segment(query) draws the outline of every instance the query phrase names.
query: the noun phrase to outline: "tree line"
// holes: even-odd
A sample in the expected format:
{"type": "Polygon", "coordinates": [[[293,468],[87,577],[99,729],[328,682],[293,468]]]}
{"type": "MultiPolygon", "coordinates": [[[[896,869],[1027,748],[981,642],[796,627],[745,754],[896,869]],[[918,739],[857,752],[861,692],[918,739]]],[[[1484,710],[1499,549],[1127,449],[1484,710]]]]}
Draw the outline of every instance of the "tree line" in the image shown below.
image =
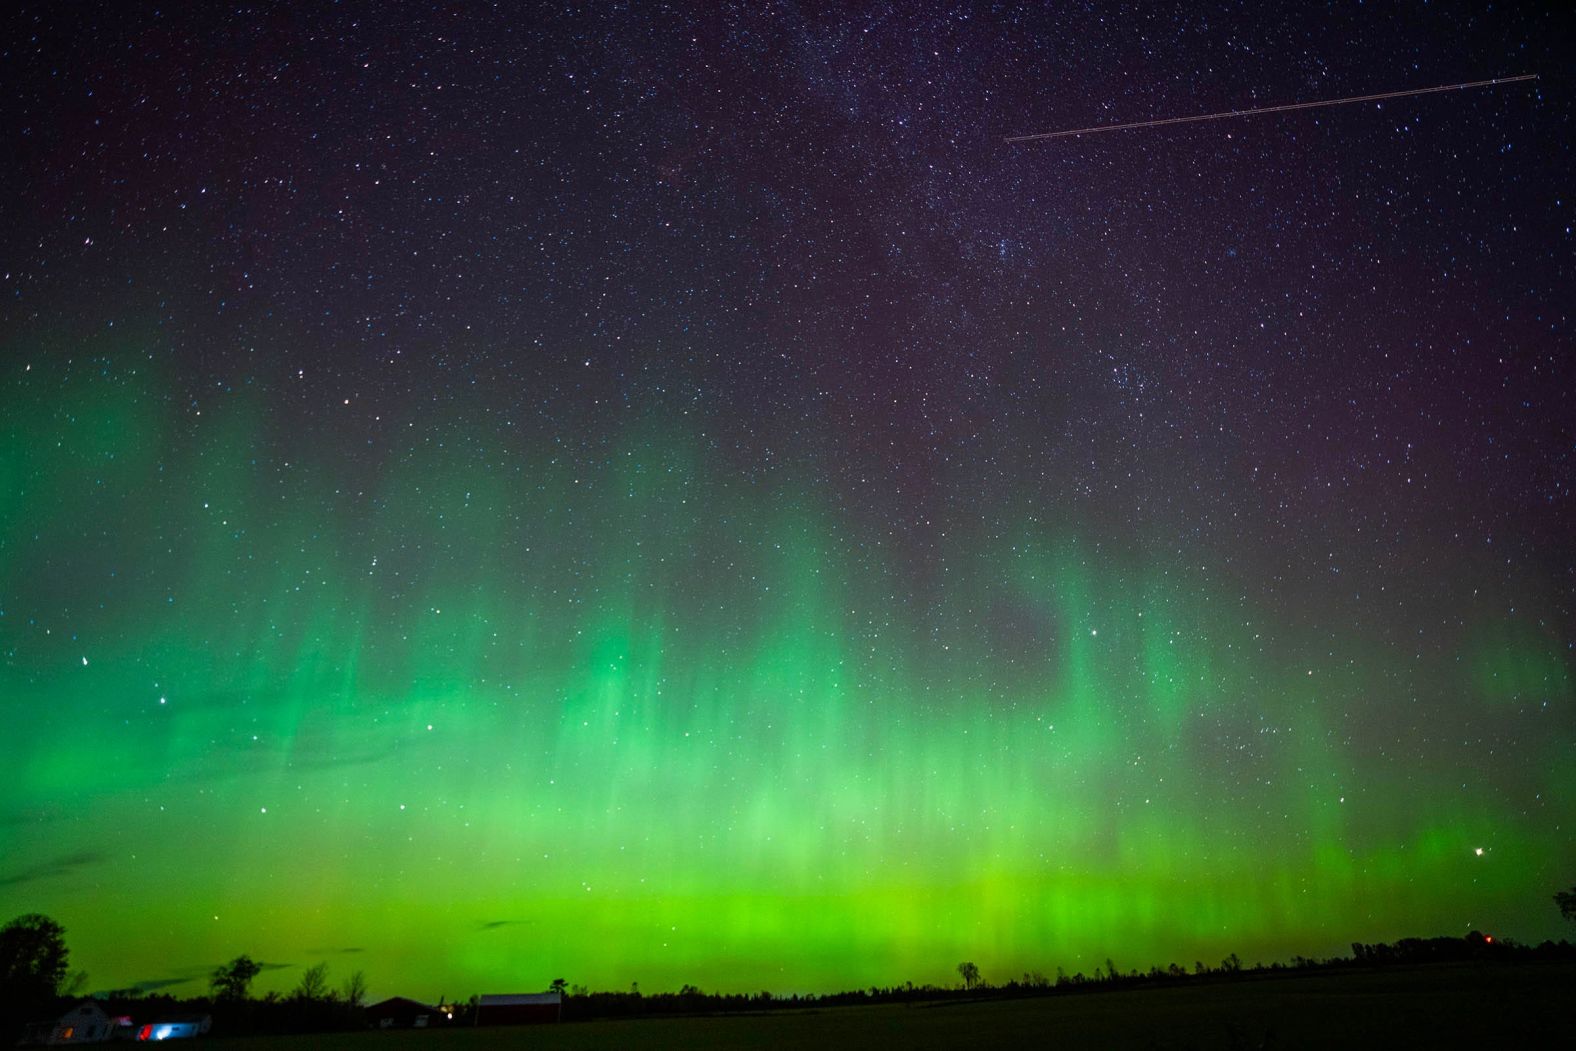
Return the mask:
{"type": "MultiPolygon", "coordinates": [[[[1404,938],[1392,943],[1352,943],[1352,955],[1317,959],[1297,955],[1288,963],[1245,965],[1234,952],[1213,966],[1196,959],[1191,969],[1177,963],[1122,971],[1111,957],[1087,975],[1058,968],[1054,979],[1034,970],[998,983],[990,981],[972,960],[958,963],[959,986],[907,983],[827,994],[711,994],[687,983],[676,992],[642,993],[637,982],[627,991],[594,991],[557,977],[549,987],[564,994],[565,1020],[788,1009],[810,1005],[822,1006],[1061,994],[1079,991],[1238,978],[1242,976],[1452,962],[1513,962],[1576,959],[1576,945],[1548,940],[1535,947],[1473,931],[1464,937],[1404,938]]],[[[251,997],[251,984],[264,968],[245,953],[216,968],[209,976],[209,996],[185,999],[133,989],[113,990],[98,997],[114,1002],[134,1002],[141,1014],[212,1014],[217,1031],[232,1033],[324,1032],[365,1027],[365,973],[355,969],[334,985],[327,962],[307,967],[290,993],[251,997]]],[[[27,913],[0,927],[0,1035],[18,1032],[26,1022],[57,1016],[79,995],[87,980],[85,972],[71,972],[64,928],[47,916],[27,913]]],[[[1558,892],[1553,898],[1564,919],[1576,921],[1576,888],[1558,892]]],[[[477,997],[449,1006],[455,1025],[473,1020],[477,997]]]]}
{"type": "Polygon", "coordinates": [[[999,999],[1091,993],[1099,991],[1282,976],[1319,971],[1354,970],[1455,961],[1490,964],[1553,960],[1576,961],[1576,947],[1565,940],[1530,946],[1473,932],[1464,937],[1414,938],[1373,945],[1353,942],[1353,955],[1317,959],[1296,955],[1291,962],[1245,964],[1235,952],[1214,965],[1196,960],[1190,969],[1178,963],[1124,971],[1110,958],[1087,974],[1058,968],[1054,978],[1033,970],[998,982],[990,981],[972,961],[963,961],[955,967],[961,983],[949,986],[913,983],[824,994],[778,995],[766,990],[752,994],[709,993],[689,984],[676,993],[642,994],[636,985],[629,991],[593,991],[581,986],[569,986],[562,1011],[565,1021],[708,1013],[760,1012],[795,1008],[890,1003],[920,1003],[950,1000],[999,999]]]}

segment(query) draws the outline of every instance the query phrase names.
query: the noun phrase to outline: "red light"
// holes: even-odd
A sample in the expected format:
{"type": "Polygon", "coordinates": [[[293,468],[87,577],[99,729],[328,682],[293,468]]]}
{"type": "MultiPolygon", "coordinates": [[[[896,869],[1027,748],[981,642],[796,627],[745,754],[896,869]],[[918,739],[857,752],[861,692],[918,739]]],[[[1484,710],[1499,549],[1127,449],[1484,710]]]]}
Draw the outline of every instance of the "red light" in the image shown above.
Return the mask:
{"type": "Polygon", "coordinates": [[[137,1041],[147,1041],[151,1039],[152,1028],[151,1024],[143,1026],[138,1032],[137,1037],[137,1041]]]}
{"type": "Polygon", "coordinates": [[[1485,943],[1493,943],[1494,940],[1492,936],[1485,936],[1485,943]]]}

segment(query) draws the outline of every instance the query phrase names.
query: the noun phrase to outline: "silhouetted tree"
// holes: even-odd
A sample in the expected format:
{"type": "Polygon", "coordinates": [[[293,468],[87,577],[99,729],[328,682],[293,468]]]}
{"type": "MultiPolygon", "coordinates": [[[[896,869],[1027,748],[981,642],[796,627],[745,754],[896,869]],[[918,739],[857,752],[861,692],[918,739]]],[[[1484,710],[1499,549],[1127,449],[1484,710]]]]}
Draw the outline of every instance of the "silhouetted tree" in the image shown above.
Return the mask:
{"type": "Polygon", "coordinates": [[[960,963],[956,969],[963,981],[965,990],[971,990],[981,982],[979,967],[972,962],[966,961],[960,963]]]}
{"type": "Polygon", "coordinates": [[[40,914],[25,914],[12,920],[0,929],[0,1044],[13,1044],[23,1021],[51,1013],[57,997],[65,992],[68,958],[63,928],[53,920],[40,914]]]}
{"type": "Polygon", "coordinates": [[[298,999],[312,1001],[321,1001],[329,998],[328,977],[328,963],[320,962],[305,970],[292,996],[298,999]]]}
{"type": "Polygon", "coordinates": [[[33,913],[17,917],[0,929],[0,995],[7,1004],[31,1004],[48,1000],[58,995],[67,974],[69,955],[64,939],[64,930],[58,923],[44,915],[33,913]]]}
{"type": "Polygon", "coordinates": [[[367,982],[363,971],[357,970],[349,975],[341,985],[340,994],[347,1005],[352,1008],[360,1007],[365,1000],[367,991],[367,982]]]}
{"type": "Polygon", "coordinates": [[[1557,892],[1554,896],[1554,900],[1560,910],[1562,917],[1567,920],[1576,921],[1576,885],[1569,890],[1557,892]]]}
{"type": "Polygon", "coordinates": [[[230,962],[216,968],[211,977],[210,984],[217,997],[222,1000],[246,1000],[250,983],[262,968],[248,956],[243,954],[230,962]]]}
{"type": "Polygon", "coordinates": [[[550,990],[561,995],[565,993],[567,989],[567,981],[562,978],[555,978],[550,985],[550,990]]]}

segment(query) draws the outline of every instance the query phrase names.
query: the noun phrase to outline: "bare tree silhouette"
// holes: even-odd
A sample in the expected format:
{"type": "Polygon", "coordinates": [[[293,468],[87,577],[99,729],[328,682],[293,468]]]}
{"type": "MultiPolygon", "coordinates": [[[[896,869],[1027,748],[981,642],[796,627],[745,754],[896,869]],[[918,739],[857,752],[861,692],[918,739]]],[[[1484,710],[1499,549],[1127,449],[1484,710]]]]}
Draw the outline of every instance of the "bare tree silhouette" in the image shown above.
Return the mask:
{"type": "Polygon", "coordinates": [[[340,994],[346,1004],[353,1008],[360,1007],[366,999],[367,989],[367,982],[363,971],[357,969],[345,979],[340,988],[340,994]]]}
{"type": "Polygon", "coordinates": [[[328,963],[319,962],[305,971],[292,995],[300,1000],[315,1001],[325,1000],[329,997],[328,976],[328,963]]]}

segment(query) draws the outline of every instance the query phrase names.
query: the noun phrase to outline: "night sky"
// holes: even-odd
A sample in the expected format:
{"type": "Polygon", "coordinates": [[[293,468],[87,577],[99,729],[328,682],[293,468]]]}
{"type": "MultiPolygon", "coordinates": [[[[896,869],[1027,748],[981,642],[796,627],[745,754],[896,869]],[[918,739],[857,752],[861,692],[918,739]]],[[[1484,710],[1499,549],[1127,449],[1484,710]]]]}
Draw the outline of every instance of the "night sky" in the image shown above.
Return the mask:
{"type": "Polygon", "coordinates": [[[0,919],[39,910],[61,922],[89,985],[200,993],[213,966],[242,952],[273,965],[256,987],[288,989],[310,963],[365,970],[375,996],[539,990],[555,977],[600,988],[806,991],[949,980],[965,958],[996,981],[1035,971],[1335,954],[1352,942],[1480,931],[1534,942],[1567,934],[1550,895],[1576,878],[1576,387],[1570,27],[1546,5],[1338,4],[1289,16],[1266,5],[833,6],[763,3],[678,5],[34,4],[6,19],[0,219],[0,919]],[[1541,81],[1369,104],[1022,145],[1005,136],[1524,74],[1541,81]]]}

